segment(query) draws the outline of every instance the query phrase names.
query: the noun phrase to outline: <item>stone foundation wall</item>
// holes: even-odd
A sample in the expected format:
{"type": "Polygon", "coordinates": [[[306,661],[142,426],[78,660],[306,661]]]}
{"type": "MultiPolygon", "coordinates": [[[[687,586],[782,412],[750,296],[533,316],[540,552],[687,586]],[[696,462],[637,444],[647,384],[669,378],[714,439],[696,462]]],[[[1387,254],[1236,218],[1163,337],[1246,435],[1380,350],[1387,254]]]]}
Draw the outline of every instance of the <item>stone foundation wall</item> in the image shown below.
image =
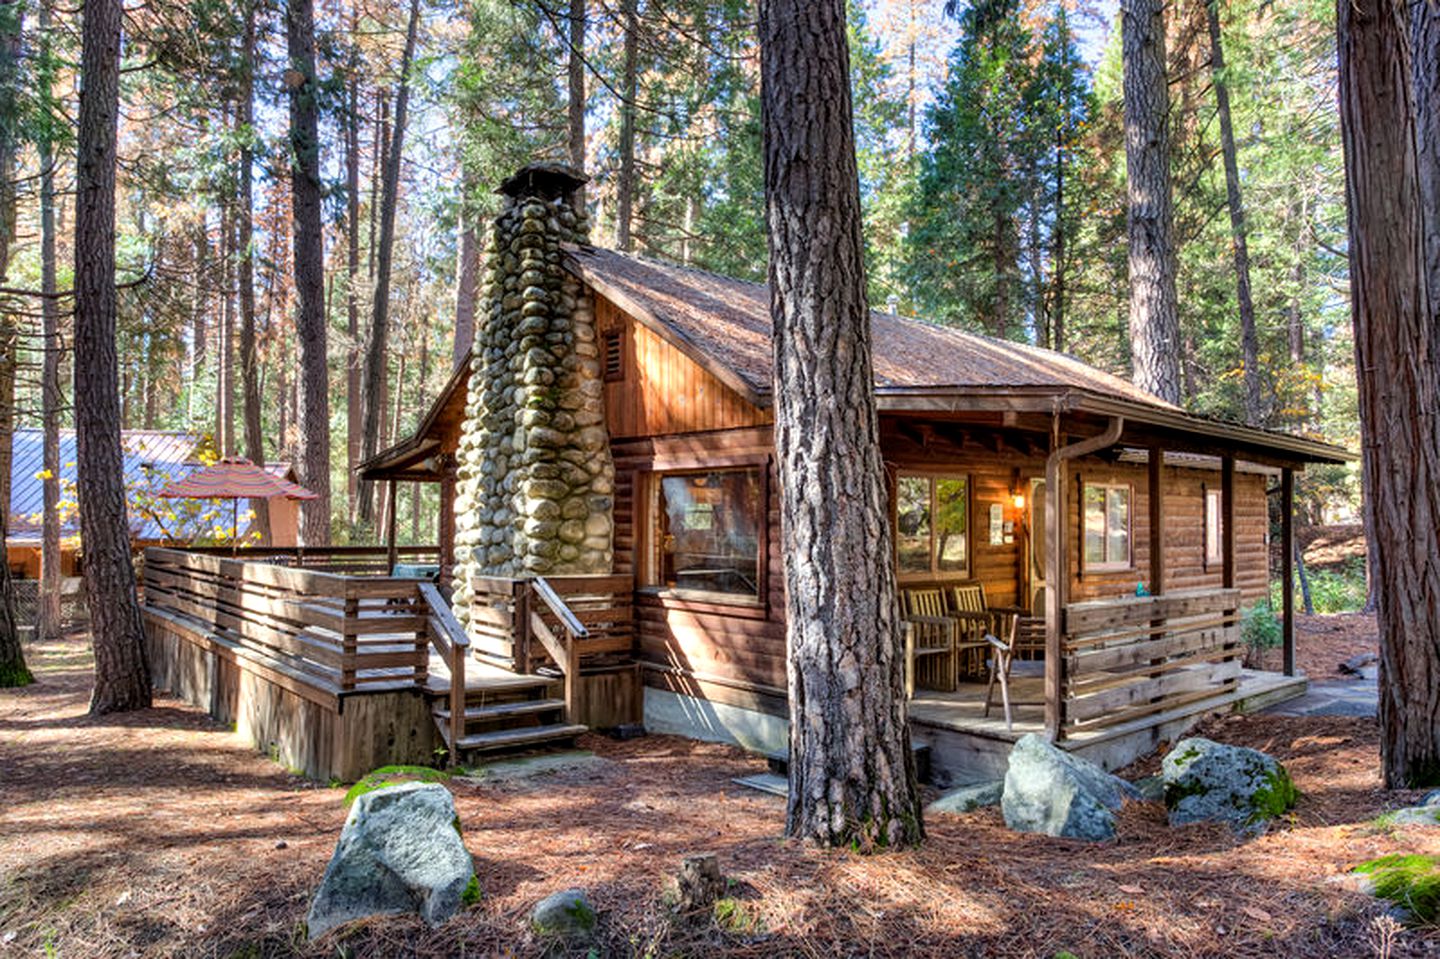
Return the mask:
{"type": "Polygon", "coordinates": [[[603,379],[592,302],[579,281],[562,266],[562,244],[586,240],[587,220],[572,199],[583,178],[564,167],[531,166],[504,184],[505,205],[491,233],[480,327],[475,338],[468,400],[460,447],[457,494],[455,609],[464,618],[471,595],[469,580],[474,575],[514,576],[610,572],[612,563],[614,469],[604,422],[603,379]]]}

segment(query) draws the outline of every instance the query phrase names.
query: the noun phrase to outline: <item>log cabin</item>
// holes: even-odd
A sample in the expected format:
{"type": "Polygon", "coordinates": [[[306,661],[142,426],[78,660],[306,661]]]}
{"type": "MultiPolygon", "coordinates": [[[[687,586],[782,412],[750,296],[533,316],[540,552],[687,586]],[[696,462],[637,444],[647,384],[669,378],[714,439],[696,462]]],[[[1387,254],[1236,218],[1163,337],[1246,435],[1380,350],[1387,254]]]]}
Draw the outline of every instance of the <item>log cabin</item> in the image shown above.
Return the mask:
{"type": "MultiPolygon", "coordinates": [[[[386,485],[391,505],[384,573],[365,587],[284,579],[285,567],[155,550],[152,645],[173,658],[187,630],[223,641],[316,630],[293,618],[294,595],[323,585],[335,614],[329,679],[338,702],[361,691],[419,691],[436,721],[429,731],[414,706],[403,706],[409,748],[462,756],[567,738],[586,728],[643,727],[784,755],[787,733],[784,575],[774,451],[769,300],[765,286],[591,246],[572,195],[584,179],[566,168],[535,164],[508,180],[489,255],[488,290],[475,342],[413,434],[361,465],[362,478],[386,485]],[[418,586],[395,576],[394,490],[405,482],[439,484],[438,547],[418,586]],[[235,619],[196,625],[211,595],[232,596],[235,619]],[[392,643],[368,666],[354,658],[367,633],[392,643]],[[388,620],[361,607],[384,593],[388,620]],[[397,618],[395,603],[408,589],[416,604],[397,618]],[[269,616],[264,625],[240,623],[247,609],[269,616]],[[393,644],[400,618],[415,640],[393,644]]],[[[887,313],[872,314],[875,389],[887,475],[913,738],[927,748],[929,777],[941,784],[996,778],[1018,736],[1036,731],[1113,769],[1217,710],[1255,708],[1305,691],[1294,665],[1293,600],[1283,576],[1284,672],[1244,669],[1241,612],[1268,597],[1271,514],[1289,544],[1295,475],[1308,464],[1345,462],[1346,451],[1315,440],[1199,417],[1066,355],[887,313]]]]}

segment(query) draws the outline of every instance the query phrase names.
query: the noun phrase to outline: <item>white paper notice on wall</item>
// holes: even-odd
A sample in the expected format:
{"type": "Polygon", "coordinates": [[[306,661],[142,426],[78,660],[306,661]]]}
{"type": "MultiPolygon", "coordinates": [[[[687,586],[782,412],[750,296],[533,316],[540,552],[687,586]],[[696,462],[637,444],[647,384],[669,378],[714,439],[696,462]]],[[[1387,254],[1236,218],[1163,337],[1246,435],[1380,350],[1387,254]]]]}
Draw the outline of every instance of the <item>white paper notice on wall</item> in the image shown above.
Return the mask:
{"type": "Polygon", "coordinates": [[[990,505],[989,520],[989,544],[993,546],[1003,545],[1004,539],[1004,506],[998,502],[990,505]]]}

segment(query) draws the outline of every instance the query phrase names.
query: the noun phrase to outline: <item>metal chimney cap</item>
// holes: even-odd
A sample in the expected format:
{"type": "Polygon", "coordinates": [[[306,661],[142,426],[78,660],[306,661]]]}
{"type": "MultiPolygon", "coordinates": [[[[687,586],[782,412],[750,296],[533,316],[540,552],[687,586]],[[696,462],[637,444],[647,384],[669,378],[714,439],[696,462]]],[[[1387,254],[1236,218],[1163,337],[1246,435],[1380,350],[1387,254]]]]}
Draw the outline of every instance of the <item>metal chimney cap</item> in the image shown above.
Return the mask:
{"type": "Polygon", "coordinates": [[[588,177],[582,172],[568,165],[556,162],[536,162],[524,166],[502,183],[497,192],[516,198],[523,196],[536,196],[546,199],[567,196],[588,182],[588,177]]]}

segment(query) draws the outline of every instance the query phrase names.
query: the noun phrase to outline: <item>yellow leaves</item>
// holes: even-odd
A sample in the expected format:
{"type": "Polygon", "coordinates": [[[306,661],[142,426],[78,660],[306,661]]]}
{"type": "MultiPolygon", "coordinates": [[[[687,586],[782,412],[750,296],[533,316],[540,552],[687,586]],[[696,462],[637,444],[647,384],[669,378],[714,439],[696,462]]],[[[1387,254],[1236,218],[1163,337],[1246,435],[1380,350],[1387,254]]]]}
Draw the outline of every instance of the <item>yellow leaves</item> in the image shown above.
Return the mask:
{"type": "Polygon", "coordinates": [[[54,478],[54,473],[47,469],[38,470],[34,475],[35,480],[44,481],[54,478]]]}

